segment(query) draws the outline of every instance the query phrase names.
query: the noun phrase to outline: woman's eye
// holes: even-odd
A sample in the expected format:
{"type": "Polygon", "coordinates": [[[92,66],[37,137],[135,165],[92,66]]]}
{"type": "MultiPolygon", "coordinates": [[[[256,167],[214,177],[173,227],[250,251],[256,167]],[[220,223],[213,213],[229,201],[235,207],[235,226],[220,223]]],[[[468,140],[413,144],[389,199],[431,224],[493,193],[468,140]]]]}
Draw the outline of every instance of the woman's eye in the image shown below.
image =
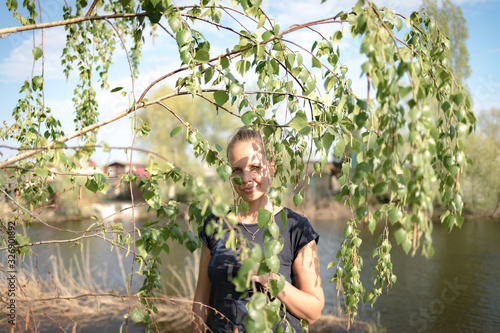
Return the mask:
{"type": "Polygon", "coordinates": [[[232,173],[235,174],[241,172],[241,169],[233,169],[232,173]]]}
{"type": "Polygon", "coordinates": [[[253,166],[252,165],[251,170],[260,170],[260,167],[258,166],[253,166]]]}

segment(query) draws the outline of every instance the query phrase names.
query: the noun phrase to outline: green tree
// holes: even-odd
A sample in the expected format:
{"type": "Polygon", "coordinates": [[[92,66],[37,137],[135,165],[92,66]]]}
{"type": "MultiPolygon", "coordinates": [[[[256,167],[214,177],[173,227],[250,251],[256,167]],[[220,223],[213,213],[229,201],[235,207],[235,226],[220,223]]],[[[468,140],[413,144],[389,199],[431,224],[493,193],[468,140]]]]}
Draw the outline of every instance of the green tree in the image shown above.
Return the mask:
{"type": "Polygon", "coordinates": [[[465,203],[470,205],[467,210],[473,213],[488,213],[492,215],[496,214],[500,206],[500,157],[500,109],[493,108],[479,113],[478,120],[478,125],[479,129],[471,136],[467,143],[467,156],[474,162],[465,169],[464,185],[465,203]]]}
{"type": "MultiPolygon", "coordinates": [[[[388,8],[380,9],[370,1],[359,1],[352,9],[312,22],[282,27],[263,11],[261,0],[233,0],[230,5],[204,0],[194,5],[179,7],[167,0],[76,1],[75,7],[63,6],[64,20],[36,25],[39,10],[33,1],[25,1],[20,11],[18,1],[8,0],[7,7],[21,23],[19,27],[0,29],[0,35],[63,25],[67,33],[66,46],[62,51],[62,66],[67,75],[76,72],[78,80],[74,94],[76,131],[66,135],[42,98],[47,84],[43,73],[36,73],[22,85],[20,99],[12,114],[17,124],[3,128],[0,137],[18,142],[19,154],[0,163],[0,169],[13,169],[11,178],[20,180],[18,199],[10,197],[16,207],[14,219],[29,219],[30,211],[22,208],[45,205],[48,177],[67,177],[77,183],[82,175],[75,174],[75,165],[66,155],[66,142],[73,138],[82,138],[77,156],[83,160],[93,154],[99,127],[131,115],[134,137],[149,132],[136,111],[156,104],[175,117],[179,111],[171,108],[169,100],[188,93],[195,99],[213,99],[219,109],[231,104],[236,110],[242,124],[258,128],[269,141],[268,148],[276,152],[278,185],[268,193],[278,203],[285,188],[296,188],[300,193],[294,197],[295,206],[301,204],[304,187],[308,182],[306,169],[308,157],[314,154],[320,157],[313,167],[318,171],[324,167],[331,149],[337,158],[344,157],[347,148],[357,154],[357,165],[345,157],[339,180],[343,190],[338,197],[351,207],[353,215],[346,223],[345,238],[335,260],[328,267],[335,267],[332,279],[343,292],[347,315],[353,321],[360,301],[373,302],[395,281],[390,254],[389,224],[394,225],[396,243],[407,253],[421,249],[424,255],[433,256],[431,219],[437,194],[446,208],[440,218],[449,230],[463,223],[459,175],[467,163],[464,153],[465,139],[475,126],[476,119],[467,94],[453,75],[449,40],[433,19],[419,10],[405,17],[388,8]],[[121,88],[108,87],[107,75],[118,45],[129,58],[132,88],[139,74],[137,68],[148,31],[171,42],[170,52],[178,52],[181,64],[174,71],[159,74],[143,92],[125,91],[130,107],[105,120],[99,120],[95,85],[115,92],[121,88]],[[373,233],[378,222],[386,225],[372,254],[376,262],[373,287],[363,286],[359,278],[364,259],[358,255],[360,230],[366,226],[373,233]],[[361,40],[360,53],[364,60],[361,69],[365,90],[355,92],[339,43],[349,35],[361,40]],[[149,100],[144,97],[159,83],[174,80],[173,93],[149,100]],[[294,32],[310,29],[317,34],[312,45],[298,44],[293,37],[294,32]],[[388,194],[390,201],[375,211],[369,209],[367,196],[388,194]],[[47,164],[63,166],[66,170],[57,174],[47,168],[47,164]],[[337,27],[322,33],[317,30],[319,24],[337,27]],[[432,115],[430,104],[440,106],[437,114],[432,115]],[[439,194],[431,187],[439,183],[439,194]]],[[[154,293],[161,284],[158,268],[161,263],[160,252],[168,250],[168,242],[177,241],[193,252],[200,242],[190,229],[182,229],[178,222],[179,204],[187,204],[190,223],[197,228],[209,212],[221,217],[228,229],[214,229],[218,234],[229,233],[228,247],[240,242],[234,228],[236,207],[231,207],[202,179],[174,165],[163,167],[152,159],[148,167],[150,178],[138,179],[132,172],[120,175],[121,182],[138,184],[149,207],[158,216],[139,229],[134,221],[132,233],[113,224],[113,232],[121,234],[112,245],[130,249],[145,283],[137,294],[143,306],[130,311],[129,319],[155,325],[154,293]],[[181,184],[197,199],[184,203],[164,200],[159,187],[170,180],[181,184]]],[[[194,124],[182,122],[184,137],[196,159],[214,167],[222,181],[228,181],[231,172],[226,159],[215,142],[208,140],[194,124]]],[[[240,291],[250,288],[248,274],[258,266],[261,273],[277,271],[276,252],[241,246],[242,267],[233,281],[240,291]]],[[[280,319],[280,303],[256,292],[249,304],[248,332],[261,331],[272,328],[280,319]]],[[[94,193],[107,190],[106,175],[97,172],[83,177],[86,189],[94,193]]],[[[259,222],[271,243],[280,239],[269,211],[259,214],[259,222]]],[[[102,237],[101,232],[109,227],[106,221],[98,221],[85,232],[85,237],[102,237]]],[[[34,244],[19,236],[16,250],[25,254],[34,244]]],[[[34,61],[45,62],[42,45],[33,48],[34,61]]],[[[271,296],[280,292],[281,283],[271,283],[271,296]]],[[[218,127],[219,119],[211,127],[218,127]]]]}
{"type": "Polygon", "coordinates": [[[466,40],[469,36],[466,20],[463,15],[461,7],[453,4],[450,0],[443,0],[440,7],[437,0],[423,0],[424,9],[427,13],[429,15],[435,19],[444,33],[449,38],[451,45],[450,47],[451,51],[448,58],[452,65],[453,70],[456,79],[463,83],[464,83],[470,74],[469,57],[469,53],[466,46],[466,40]]]}
{"type": "MultiPolygon", "coordinates": [[[[145,108],[139,113],[144,131],[139,137],[139,145],[161,157],[161,159],[156,158],[156,161],[162,169],[172,164],[193,175],[207,176],[215,173],[215,169],[209,170],[208,164],[201,168],[188,143],[186,137],[190,134],[185,125],[189,125],[196,129],[198,133],[212,143],[218,152],[224,151],[227,143],[227,139],[241,123],[239,116],[223,106],[218,106],[211,97],[198,96],[202,98],[195,98],[190,93],[179,95],[166,101],[145,108]]],[[[181,184],[176,185],[171,183],[162,187],[163,193],[169,193],[168,197],[175,197],[179,200],[186,197],[187,193],[181,184]]],[[[147,98],[152,99],[160,99],[164,96],[175,95],[169,87],[161,87],[147,98]]],[[[230,193],[221,189],[220,193],[228,194],[221,197],[227,201],[230,197],[230,193]]],[[[214,187],[221,188],[221,182],[209,182],[214,187]]]]}
{"type": "MultiPolygon", "coordinates": [[[[170,160],[176,165],[181,165],[190,172],[199,171],[195,158],[190,151],[186,138],[186,132],[185,127],[181,122],[189,124],[195,128],[209,141],[220,147],[225,147],[228,136],[232,134],[235,128],[241,125],[237,115],[224,107],[220,107],[210,98],[205,99],[195,98],[190,95],[181,95],[167,100],[164,107],[160,105],[151,105],[140,112],[140,117],[149,129],[147,135],[138,137],[141,145],[170,160]]],[[[172,88],[162,87],[154,92],[148,99],[156,99],[173,94],[172,88]]]]}

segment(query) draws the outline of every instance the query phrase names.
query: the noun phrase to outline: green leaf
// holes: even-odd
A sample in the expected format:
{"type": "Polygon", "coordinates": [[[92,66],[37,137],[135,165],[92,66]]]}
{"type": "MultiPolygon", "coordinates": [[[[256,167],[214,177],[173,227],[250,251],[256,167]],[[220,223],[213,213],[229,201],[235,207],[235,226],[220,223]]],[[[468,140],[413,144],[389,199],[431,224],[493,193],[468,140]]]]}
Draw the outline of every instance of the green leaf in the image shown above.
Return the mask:
{"type": "Polygon", "coordinates": [[[217,104],[221,106],[223,106],[229,99],[227,92],[220,90],[215,92],[214,93],[214,98],[217,104]]]}
{"type": "Polygon", "coordinates": [[[284,229],[285,227],[286,229],[287,223],[287,214],[285,209],[282,209],[280,212],[280,217],[282,221],[284,229]]]}
{"type": "Polygon", "coordinates": [[[149,190],[144,192],[143,196],[145,200],[153,209],[157,210],[161,208],[161,194],[157,192],[149,191],[149,190]]]}
{"type": "Polygon", "coordinates": [[[277,273],[278,273],[280,265],[280,261],[278,257],[279,256],[274,255],[274,256],[265,258],[265,262],[266,264],[272,272],[277,273]]]}
{"type": "Polygon", "coordinates": [[[260,210],[259,208],[257,219],[259,228],[263,229],[263,228],[267,227],[267,226],[271,220],[272,214],[271,212],[266,209],[262,208],[260,210]]]}
{"type": "Polygon", "coordinates": [[[174,33],[177,33],[182,27],[182,23],[180,19],[179,19],[177,15],[173,15],[168,21],[169,25],[174,33]]]}
{"type": "Polygon", "coordinates": [[[280,275],[278,279],[274,279],[270,281],[269,282],[269,290],[271,294],[271,297],[275,297],[278,294],[284,289],[285,285],[285,280],[284,276],[280,275]]]}
{"type": "Polygon", "coordinates": [[[323,137],[323,145],[324,147],[326,152],[329,152],[330,149],[334,139],[334,137],[331,133],[327,132],[326,132],[323,137]]]}
{"type": "Polygon", "coordinates": [[[315,57],[313,57],[312,60],[312,67],[319,68],[321,68],[321,64],[319,60],[315,57]]]}
{"type": "Polygon", "coordinates": [[[37,89],[42,87],[44,81],[42,76],[34,76],[32,80],[32,83],[34,90],[38,90],[37,89]]]}
{"type": "Polygon", "coordinates": [[[325,81],[324,84],[325,89],[327,93],[333,88],[338,81],[338,79],[334,76],[328,76],[325,81]]]}
{"type": "Polygon", "coordinates": [[[205,49],[200,49],[196,51],[196,53],[194,59],[195,60],[201,63],[208,63],[209,59],[209,52],[205,49]]]}
{"type": "Polygon", "coordinates": [[[227,181],[231,175],[232,171],[231,167],[230,166],[225,164],[226,165],[221,165],[218,167],[217,168],[217,172],[219,176],[223,181],[227,181]]]}
{"type": "Polygon", "coordinates": [[[241,185],[243,184],[242,180],[240,176],[236,176],[232,178],[234,183],[237,185],[241,185]]]}
{"type": "Polygon", "coordinates": [[[392,22],[395,18],[395,14],[394,10],[386,7],[384,9],[385,18],[390,22],[392,22]]]}
{"type": "Polygon", "coordinates": [[[229,91],[232,96],[238,96],[243,92],[243,88],[242,86],[234,82],[230,84],[229,91]]]}
{"type": "Polygon", "coordinates": [[[387,182],[383,181],[373,187],[373,193],[374,195],[378,195],[386,193],[388,190],[388,186],[387,182]]]}
{"type": "Polygon", "coordinates": [[[407,233],[405,229],[403,228],[399,228],[394,234],[396,241],[398,245],[402,243],[406,238],[407,233]]]}
{"type": "Polygon", "coordinates": [[[89,177],[88,176],[86,183],[85,182],[85,187],[90,191],[94,193],[96,193],[98,189],[98,187],[95,181],[89,177]]]}
{"type": "Polygon", "coordinates": [[[248,111],[244,113],[241,118],[242,121],[245,126],[249,126],[252,122],[258,118],[257,114],[255,112],[251,111],[248,111]]]}
{"type": "Polygon", "coordinates": [[[152,7],[156,7],[160,1],[161,0],[149,0],[149,2],[154,6],[152,7]]]}
{"type": "Polygon", "coordinates": [[[230,65],[229,61],[227,57],[222,57],[224,58],[220,58],[220,63],[222,68],[225,69],[230,65]]]}
{"type": "Polygon", "coordinates": [[[23,245],[28,243],[30,239],[30,237],[28,236],[23,236],[20,234],[16,234],[15,239],[17,244],[19,245],[23,245]]]}
{"type": "Polygon", "coordinates": [[[333,36],[333,42],[334,46],[337,45],[342,38],[343,36],[342,31],[339,30],[335,32],[333,36]]]}
{"type": "Polygon", "coordinates": [[[262,293],[254,293],[251,299],[251,307],[252,307],[256,309],[263,309],[267,302],[267,297],[262,293]]]}
{"type": "Polygon", "coordinates": [[[187,242],[186,243],[186,248],[192,253],[198,249],[199,242],[198,239],[191,239],[187,242]]]}
{"type": "Polygon", "coordinates": [[[144,319],[144,314],[137,308],[136,308],[130,313],[130,317],[135,323],[142,322],[144,319]]]}
{"type": "Polygon", "coordinates": [[[278,240],[274,239],[272,239],[264,245],[264,249],[265,257],[270,257],[276,255],[280,252],[281,246],[280,242],[278,240]]]}
{"type": "Polygon", "coordinates": [[[180,227],[176,226],[177,227],[173,227],[170,231],[170,235],[171,235],[173,239],[179,239],[181,237],[182,233],[182,229],[180,227]]]}
{"type": "Polygon", "coordinates": [[[456,105],[459,107],[465,98],[465,94],[461,93],[459,93],[451,96],[451,98],[456,105]]]}
{"type": "Polygon", "coordinates": [[[399,208],[396,207],[389,210],[388,215],[390,223],[393,224],[397,222],[402,218],[403,214],[399,208]]]}
{"type": "Polygon", "coordinates": [[[249,61],[245,60],[241,60],[236,63],[236,69],[242,76],[246,74],[246,73],[249,69],[251,67],[251,63],[249,61]]]}
{"type": "Polygon", "coordinates": [[[445,227],[451,231],[454,226],[456,223],[456,219],[454,215],[449,215],[444,219],[443,223],[445,227]]]}
{"type": "Polygon", "coordinates": [[[39,47],[35,47],[32,51],[33,56],[35,61],[42,57],[43,53],[42,49],[39,47]]]}
{"type": "Polygon", "coordinates": [[[371,234],[373,234],[373,233],[375,229],[377,224],[377,220],[375,218],[371,217],[368,221],[368,228],[371,234]]]}
{"type": "Polygon", "coordinates": [[[212,212],[215,216],[219,217],[224,215],[227,214],[228,210],[229,210],[229,206],[223,202],[219,202],[215,204],[212,209],[212,212]]]}
{"type": "Polygon", "coordinates": [[[112,93],[117,92],[123,89],[123,87],[117,87],[113,88],[110,92],[112,93]]]}
{"type": "Polygon", "coordinates": [[[100,173],[96,173],[93,175],[94,181],[97,185],[98,189],[99,190],[104,193],[106,193],[107,190],[109,185],[107,182],[107,176],[103,174],[100,173]]]}
{"type": "Polygon", "coordinates": [[[38,168],[35,170],[35,174],[42,178],[47,177],[49,173],[47,169],[43,168],[38,168]]]}
{"type": "Polygon", "coordinates": [[[347,225],[344,229],[344,233],[345,237],[349,237],[352,233],[353,229],[351,225],[347,225]]]}
{"type": "Polygon", "coordinates": [[[272,222],[267,229],[272,237],[277,238],[279,237],[279,228],[276,223],[272,222]]]}
{"type": "Polygon", "coordinates": [[[182,47],[191,41],[191,33],[187,30],[181,30],[176,34],[176,38],[178,45],[182,47]]]}
{"type": "Polygon", "coordinates": [[[294,204],[296,207],[300,205],[302,203],[303,199],[302,195],[300,193],[296,193],[298,194],[294,195],[293,200],[294,204]]]}
{"type": "Polygon", "coordinates": [[[402,247],[406,254],[408,254],[408,253],[412,246],[412,242],[407,238],[403,241],[402,246],[402,247]]]}
{"type": "Polygon", "coordinates": [[[206,84],[208,84],[212,78],[215,72],[213,67],[210,67],[205,70],[204,79],[206,84]]]}
{"type": "Polygon", "coordinates": [[[18,6],[17,0],[7,0],[7,6],[10,11],[13,11],[17,10],[18,6]]]}
{"type": "Polygon", "coordinates": [[[248,316],[246,316],[244,320],[245,326],[245,331],[247,331],[250,333],[264,332],[265,330],[265,322],[266,324],[265,316],[265,312],[261,310],[257,310],[252,307],[251,306],[248,310],[248,316]]]}
{"type": "Polygon", "coordinates": [[[297,132],[302,135],[306,135],[310,132],[311,128],[308,125],[308,121],[307,117],[305,113],[301,111],[298,111],[295,117],[289,122],[288,126],[292,127],[297,132]]]}
{"type": "Polygon", "coordinates": [[[346,147],[345,141],[341,138],[339,138],[336,142],[334,149],[334,153],[335,157],[340,158],[341,158],[345,150],[345,145],[346,147]]]}
{"type": "Polygon", "coordinates": [[[345,65],[342,65],[340,68],[340,72],[344,75],[347,73],[348,69],[349,68],[345,65]]]}
{"type": "Polygon", "coordinates": [[[171,131],[170,136],[171,137],[173,137],[182,131],[183,125],[179,125],[177,126],[171,131]]]}

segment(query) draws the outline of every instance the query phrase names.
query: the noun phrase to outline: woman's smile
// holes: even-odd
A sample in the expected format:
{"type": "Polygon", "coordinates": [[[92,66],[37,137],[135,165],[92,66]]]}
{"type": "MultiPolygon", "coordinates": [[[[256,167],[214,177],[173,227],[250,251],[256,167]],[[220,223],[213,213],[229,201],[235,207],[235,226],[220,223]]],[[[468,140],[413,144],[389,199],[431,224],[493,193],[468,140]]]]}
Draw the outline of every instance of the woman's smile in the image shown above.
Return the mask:
{"type": "Polygon", "coordinates": [[[246,193],[251,193],[255,190],[255,186],[251,186],[253,187],[247,187],[242,190],[246,193]]]}

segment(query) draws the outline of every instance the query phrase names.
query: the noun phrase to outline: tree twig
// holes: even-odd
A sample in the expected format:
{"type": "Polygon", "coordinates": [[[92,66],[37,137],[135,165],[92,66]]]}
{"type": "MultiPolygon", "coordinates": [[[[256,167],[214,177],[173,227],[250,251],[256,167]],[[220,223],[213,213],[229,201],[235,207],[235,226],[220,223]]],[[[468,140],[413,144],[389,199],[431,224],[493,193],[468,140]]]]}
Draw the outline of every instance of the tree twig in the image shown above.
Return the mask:
{"type": "Polygon", "coordinates": [[[12,27],[0,29],[0,37],[6,36],[10,34],[25,31],[36,30],[41,29],[67,25],[86,21],[99,20],[109,19],[126,18],[130,18],[146,16],[148,13],[126,13],[122,14],[117,14],[98,16],[86,16],[80,17],[59,21],[28,25],[15,27],[12,27]]]}

